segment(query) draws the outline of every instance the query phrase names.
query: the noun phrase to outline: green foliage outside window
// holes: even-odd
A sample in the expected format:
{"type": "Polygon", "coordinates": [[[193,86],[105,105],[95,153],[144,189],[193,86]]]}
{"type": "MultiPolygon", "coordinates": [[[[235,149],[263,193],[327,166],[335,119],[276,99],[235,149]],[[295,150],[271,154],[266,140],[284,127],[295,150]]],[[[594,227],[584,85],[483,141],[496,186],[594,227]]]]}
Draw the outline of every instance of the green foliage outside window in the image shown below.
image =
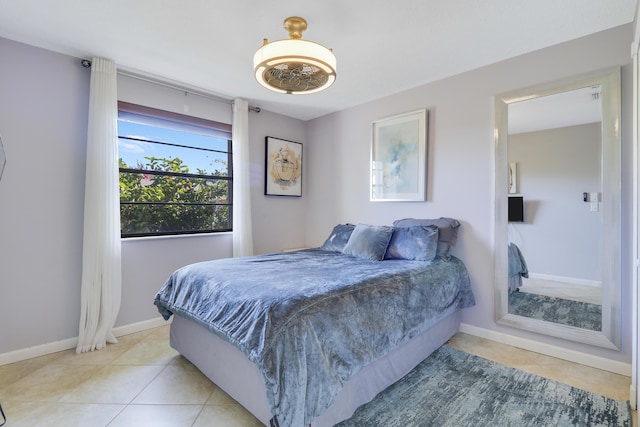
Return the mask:
{"type": "Polygon", "coordinates": [[[119,158],[120,175],[121,231],[123,236],[158,234],[171,234],[189,232],[224,231],[231,230],[230,217],[230,182],[228,178],[228,167],[225,162],[219,161],[221,167],[211,172],[199,169],[194,173],[178,158],[143,157],[147,162],[142,165],[128,165],[119,158]]]}

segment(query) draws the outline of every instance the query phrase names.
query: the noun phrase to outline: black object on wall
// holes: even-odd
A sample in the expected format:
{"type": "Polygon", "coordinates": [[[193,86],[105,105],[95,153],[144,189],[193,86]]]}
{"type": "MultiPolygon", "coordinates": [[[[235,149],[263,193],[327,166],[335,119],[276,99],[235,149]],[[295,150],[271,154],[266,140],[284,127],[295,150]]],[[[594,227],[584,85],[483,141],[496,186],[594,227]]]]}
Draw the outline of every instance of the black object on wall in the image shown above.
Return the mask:
{"type": "Polygon", "coordinates": [[[522,196],[508,196],[508,222],[524,222],[524,204],[522,196]]]}

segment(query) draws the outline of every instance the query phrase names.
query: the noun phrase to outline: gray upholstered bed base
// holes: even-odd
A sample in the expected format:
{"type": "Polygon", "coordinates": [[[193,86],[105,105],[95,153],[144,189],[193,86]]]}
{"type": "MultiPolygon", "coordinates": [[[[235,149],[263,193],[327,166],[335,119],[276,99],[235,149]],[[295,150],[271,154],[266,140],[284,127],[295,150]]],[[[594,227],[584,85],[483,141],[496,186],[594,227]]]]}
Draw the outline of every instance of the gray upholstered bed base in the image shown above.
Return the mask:
{"type": "MultiPolygon", "coordinates": [[[[197,323],[176,315],[171,325],[170,344],[210,379],[267,426],[272,417],[267,401],[262,375],[256,366],[237,348],[213,334],[197,323]]],[[[460,312],[456,311],[407,343],[365,367],[353,376],[346,384],[334,404],[312,423],[312,427],[320,427],[331,426],[352,416],[357,407],[371,400],[381,391],[401,378],[457,332],[460,324],[460,312]]]]}

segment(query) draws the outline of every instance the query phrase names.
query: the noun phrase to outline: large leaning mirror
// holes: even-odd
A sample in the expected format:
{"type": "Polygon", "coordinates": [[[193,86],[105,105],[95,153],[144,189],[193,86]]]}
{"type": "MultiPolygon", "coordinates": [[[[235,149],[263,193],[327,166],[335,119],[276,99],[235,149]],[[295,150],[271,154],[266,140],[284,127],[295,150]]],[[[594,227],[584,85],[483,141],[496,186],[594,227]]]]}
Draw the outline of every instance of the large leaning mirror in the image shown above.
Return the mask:
{"type": "Polygon", "coordinates": [[[495,241],[496,246],[495,283],[496,319],[498,323],[539,333],[612,349],[620,349],[620,283],[621,190],[620,111],[620,69],[608,71],[500,95],[495,97],[495,185],[496,208],[495,241]]]}

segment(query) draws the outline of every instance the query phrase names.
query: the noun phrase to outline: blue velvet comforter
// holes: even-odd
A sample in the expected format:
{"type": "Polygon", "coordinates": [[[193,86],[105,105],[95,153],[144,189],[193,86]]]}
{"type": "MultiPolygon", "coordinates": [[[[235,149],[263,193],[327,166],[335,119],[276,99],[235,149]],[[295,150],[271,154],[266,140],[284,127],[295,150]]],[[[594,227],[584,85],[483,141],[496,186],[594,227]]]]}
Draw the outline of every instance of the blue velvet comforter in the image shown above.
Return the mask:
{"type": "Polygon", "coordinates": [[[281,426],[304,426],[324,412],[334,401],[345,382],[361,368],[425,330],[455,310],[475,304],[466,268],[459,259],[452,257],[447,261],[438,260],[431,262],[396,260],[372,261],[318,249],[216,260],[188,265],[173,273],[155,297],[154,303],[165,319],[175,314],[188,318],[202,325],[240,349],[263,372],[270,408],[281,426]]]}

